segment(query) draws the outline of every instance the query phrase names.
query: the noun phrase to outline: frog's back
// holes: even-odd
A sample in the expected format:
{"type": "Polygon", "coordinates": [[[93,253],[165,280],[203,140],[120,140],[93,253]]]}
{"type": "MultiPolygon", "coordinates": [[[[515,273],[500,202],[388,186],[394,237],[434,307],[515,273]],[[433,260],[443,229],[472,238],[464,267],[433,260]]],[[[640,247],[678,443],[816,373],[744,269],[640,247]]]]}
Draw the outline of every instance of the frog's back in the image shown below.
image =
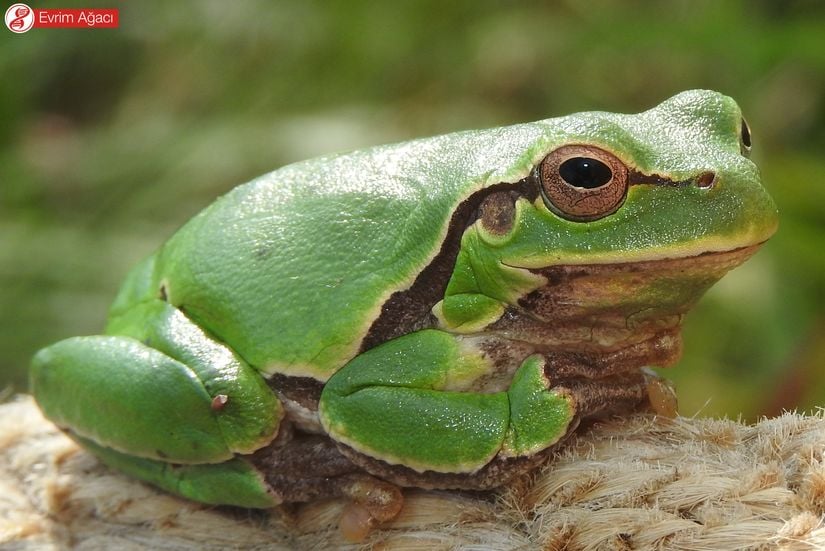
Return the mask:
{"type": "Polygon", "coordinates": [[[536,123],[507,128],[448,135],[296,163],[263,176],[228,193],[181,228],[159,252],[151,280],[153,286],[162,287],[167,300],[234,349],[252,365],[266,372],[316,377],[323,380],[356,354],[364,337],[391,293],[408,288],[439,250],[456,207],[469,196],[491,184],[522,179],[541,145],[542,127],[536,123]]]}

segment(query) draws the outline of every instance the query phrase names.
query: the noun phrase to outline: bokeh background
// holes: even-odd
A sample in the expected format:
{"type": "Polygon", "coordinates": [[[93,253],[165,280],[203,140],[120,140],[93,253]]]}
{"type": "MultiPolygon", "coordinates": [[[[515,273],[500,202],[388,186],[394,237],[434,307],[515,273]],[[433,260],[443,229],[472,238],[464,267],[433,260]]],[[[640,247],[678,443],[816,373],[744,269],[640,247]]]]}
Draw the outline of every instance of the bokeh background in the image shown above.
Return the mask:
{"type": "Polygon", "coordinates": [[[756,257],[715,286],[686,321],[684,361],[666,372],[678,385],[682,414],[742,416],[745,420],[791,408],[810,410],[825,403],[825,5],[815,0],[558,1],[537,3],[496,1],[344,2],[198,1],[194,2],[63,2],[32,2],[33,7],[120,7],[119,30],[35,29],[21,36],[0,28],[0,385],[5,397],[26,389],[27,360],[38,347],[64,337],[99,332],[118,285],[131,265],[152,251],[181,224],[223,192],[263,172],[310,156],[456,130],[504,125],[591,109],[625,112],[641,111],[686,88],[713,88],[737,98],[753,130],[754,156],[781,211],[781,230],[756,257]]]}

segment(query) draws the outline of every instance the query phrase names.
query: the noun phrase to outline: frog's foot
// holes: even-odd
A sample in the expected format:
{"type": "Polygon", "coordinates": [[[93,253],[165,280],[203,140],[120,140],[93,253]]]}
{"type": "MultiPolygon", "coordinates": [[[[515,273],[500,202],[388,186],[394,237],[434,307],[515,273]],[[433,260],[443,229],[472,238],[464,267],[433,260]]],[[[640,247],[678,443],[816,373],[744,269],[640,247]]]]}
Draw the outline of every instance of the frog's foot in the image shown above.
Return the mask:
{"type": "Polygon", "coordinates": [[[344,537],[350,541],[357,542],[362,541],[371,530],[379,524],[393,519],[397,516],[403,505],[403,497],[399,487],[371,476],[363,474],[341,476],[336,482],[342,493],[352,500],[342,514],[339,524],[340,529],[344,537]]]}
{"type": "Polygon", "coordinates": [[[45,415],[110,465],[167,490],[204,503],[268,508],[281,502],[275,489],[268,487],[245,456],[273,443],[283,431],[284,408],[258,372],[224,344],[214,339],[179,310],[160,300],[154,299],[138,303],[111,321],[108,335],[70,338],[39,351],[31,366],[31,389],[45,415]]]}
{"type": "Polygon", "coordinates": [[[367,510],[374,521],[383,522],[391,520],[397,516],[403,505],[403,498],[400,488],[395,485],[379,480],[372,476],[361,474],[341,476],[337,482],[343,495],[351,498],[353,502],[367,510]]]}
{"type": "Polygon", "coordinates": [[[276,490],[284,502],[305,502],[327,497],[346,497],[364,506],[377,521],[382,522],[392,519],[397,515],[403,503],[403,497],[397,487],[369,476],[339,451],[335,443],[326,436],[318,435],[297,434],[284,445],[266,447],[249,457],[259,472],[264,473],[267,483],[276,490]]]}
{"type": "Polygon", "coordinates": [[[263,474],[267,482],[285,502],[306,502],[323,498],[340,497],[348,498],[350,502],[343,512],[340,522],[341,533],[350,541],[361,541],[367,536],[372,528],[397,516],[403,505],[403,497],[399,487],[369,475],[339,452],[335,443],[325,436],[297,434],[284,445],[266,447],[251,456],[252,464],[263,474]]]}
{"type": "Polygon", "coordinates": [[[655,372],[648,368],[642,368],[641,370],[647,382],[648,400],[649,407],[659,416],[667,418],[675,418],[678,414],[678,402],[676,393],[672,382],[660,376],[655,372]]]}

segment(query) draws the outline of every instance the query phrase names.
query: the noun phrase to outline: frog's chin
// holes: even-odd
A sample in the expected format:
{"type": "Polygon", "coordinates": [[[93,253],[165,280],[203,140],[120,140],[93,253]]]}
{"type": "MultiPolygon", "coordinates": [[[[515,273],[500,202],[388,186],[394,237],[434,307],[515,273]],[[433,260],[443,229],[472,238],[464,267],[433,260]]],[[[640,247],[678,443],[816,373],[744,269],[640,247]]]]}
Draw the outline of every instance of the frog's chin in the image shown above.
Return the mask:
{"type": "Polygon", "coordinates": [[[615,351],[666,333],[678,333],[685,315],[711,286],[730,270],[744,262],[758,250],[760,243],[727,251],[706,252],[692,256],[620,263],[557,265],[530,271],[545,278],[546,283],[520,299],[517,305],[491,329],[506,329],[512,337],[556,350],[581,351],[615,351]]]}

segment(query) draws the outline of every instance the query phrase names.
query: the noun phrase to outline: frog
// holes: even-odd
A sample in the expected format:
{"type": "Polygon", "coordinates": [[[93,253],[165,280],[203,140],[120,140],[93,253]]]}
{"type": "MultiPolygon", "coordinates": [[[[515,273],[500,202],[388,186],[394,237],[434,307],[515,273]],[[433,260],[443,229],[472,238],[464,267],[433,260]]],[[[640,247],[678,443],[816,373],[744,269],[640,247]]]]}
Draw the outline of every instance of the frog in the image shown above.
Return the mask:
{"type": "Polygon", "coordinates": [[[751,132],[736,101],[715,91],[689,90],[636,115],[591,111],[503,127],[459,132],[316,158],[288,165],[231,190],[191,219],[126,276],[101,335],[72,337],[43,348],[32,358],[30,388],[44,415],[107,465],[170,492],[204,504],[260,508],[340,497],[361,508],[375,524],[395,519],[403,504],[403,488],[482,491],[495,489],[545,464],[582,423],[650,408],[651,387],[661,381],[649,368],[672,366],[681,356],[684,315],[717,280],[753,255],[778,227],[777,209],[750,158],[751,132]]]}

